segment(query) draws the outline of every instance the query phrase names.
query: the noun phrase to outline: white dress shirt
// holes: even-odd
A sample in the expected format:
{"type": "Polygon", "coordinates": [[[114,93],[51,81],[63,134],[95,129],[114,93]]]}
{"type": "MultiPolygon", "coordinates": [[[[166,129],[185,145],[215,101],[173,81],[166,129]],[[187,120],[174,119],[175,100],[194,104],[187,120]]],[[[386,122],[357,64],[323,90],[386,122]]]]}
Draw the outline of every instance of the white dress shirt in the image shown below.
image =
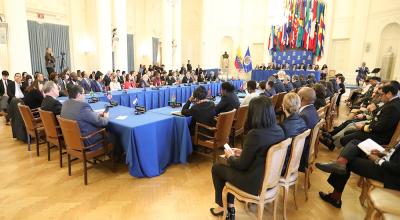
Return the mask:
{"type": "Polygon", "coordinates": [[[21,85],[15,82],[15,97],[20,99],[24,98],[24,96],[23,91],[22,93],[20,86],[21,88],[21,85]]]}
{"type": "Polygon", "coordinates": [[[250,103],[251,99],[252,99],[259,96],[259,93],[255,92],[251,93],[250,93],[246,95],[242,103],[241,102],[242,107],[244,105],[248,105],[250,103]]]}

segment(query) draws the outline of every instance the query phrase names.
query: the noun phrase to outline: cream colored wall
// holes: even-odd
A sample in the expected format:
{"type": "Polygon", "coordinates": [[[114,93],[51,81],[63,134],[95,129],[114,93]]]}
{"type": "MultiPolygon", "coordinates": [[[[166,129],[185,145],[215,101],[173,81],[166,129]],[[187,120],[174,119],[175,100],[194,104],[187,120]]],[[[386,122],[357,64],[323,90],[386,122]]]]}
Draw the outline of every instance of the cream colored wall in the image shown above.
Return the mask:
{"type": "Polygon", "coordinates": [[[201,47],[202,25],[202,17],[203,11],[202,4],[203,0],[192,1],[182,0],[182,14],[181,19],[182,17],[182,57],[181,55],[182,62],[186,63],[188,58],[190,59],[193,67],[197,67],[197,65],[201,63],[201,47]]]}
{"type": "MultiPolygon", "coordinates": [[[[0,44],[0,71],[9,69],[8,68],[8,49],[7,44],[0,44]]],[[[0,14],[4,14],[4,5],[3,0],[0,0],[0,14]]]]}

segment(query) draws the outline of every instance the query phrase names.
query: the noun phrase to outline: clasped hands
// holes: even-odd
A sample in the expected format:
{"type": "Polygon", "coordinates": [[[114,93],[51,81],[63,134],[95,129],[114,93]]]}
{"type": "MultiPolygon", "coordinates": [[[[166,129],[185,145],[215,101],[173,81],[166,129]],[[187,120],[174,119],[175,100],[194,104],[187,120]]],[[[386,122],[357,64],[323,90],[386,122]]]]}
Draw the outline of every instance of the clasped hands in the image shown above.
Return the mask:
{"type": "Polygon", "coordinates": [[[233,152],[233,153],[230,151],[225,149],[224,152],[226,158],[228,158],[232,156],[240,157],[239,156],[241,155],[242,149],[235,148],[231,148],[233,152]]]}

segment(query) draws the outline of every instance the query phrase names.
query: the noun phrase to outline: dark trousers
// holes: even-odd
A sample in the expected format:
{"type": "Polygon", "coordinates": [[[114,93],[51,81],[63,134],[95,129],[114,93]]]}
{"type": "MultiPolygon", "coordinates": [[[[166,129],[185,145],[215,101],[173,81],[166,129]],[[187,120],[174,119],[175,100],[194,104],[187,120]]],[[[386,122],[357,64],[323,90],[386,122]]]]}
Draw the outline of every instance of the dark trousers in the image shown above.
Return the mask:
{"type": "Polygon", "coordinates": [[[357,147],[358,141],[351,141],[344,147],[340,155],[348,160],[347,167],[347,171],[348,171],[345,175],[341,175],[333,173],[328,177],[328,182],[335,190],[339,192],[343,192],[343,191],[351,173],[352,172],[363,177],[373,179],[382,182],[384,181],[384,173],[381,167],[377,165],[372,161],[368,159],[363,151],[357,147]]]}
{"type": "Polygon", "coordinates": [[[54,72],[54,68],[52,67],[46,67],[46,68],[48,75],[49,77],[50,75],[50,74],[54,72]]]}
{"type": "MultiPolygon", "coordinates": [[[[215,201],[218,205],[222,207],[223,206],[222,197],[222,192],[226,182],[231,182],[232,184],[232,178],[233,176],[230,168],[224,165],[220,164],[214,164],[212,168],[212,175],[215,192],[215,201]]],[[[229,192],[227,198],[228,204],[233,204],[234,202],[234,196],[231,194],[229,192]]]]}
{"type": "MultiPolygon", "coordinates": [[[[340,139],[340,142],[342,146],[346,146],[350,141],[355,140],[363,141],[371,137],[371,134],[363,131],[357,130],[352,130],[345,132],[344,136],[340,139]]],[[[381,144],[380,142],[379,144],[381,144]]]]}
{"type": "Polygon", "coordinates": [[[344,122],[335,128],[330,132],[329,132],[331,136],[333,136],[340,132],[342,130],[350,124],[356,122],[365,120],[363,119],[350,119],[352,120],[348,120],[344,122]]]}

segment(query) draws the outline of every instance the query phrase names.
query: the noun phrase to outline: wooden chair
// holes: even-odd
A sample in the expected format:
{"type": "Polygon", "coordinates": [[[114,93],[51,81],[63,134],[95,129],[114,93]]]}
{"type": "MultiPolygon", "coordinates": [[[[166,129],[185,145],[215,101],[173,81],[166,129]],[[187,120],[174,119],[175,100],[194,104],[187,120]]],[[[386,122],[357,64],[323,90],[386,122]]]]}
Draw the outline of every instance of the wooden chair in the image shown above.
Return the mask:
{"type": "Polygon", "coordinates": [[[278,96],[275,106],[275,112],[278,117],[279,121],[282,121],[283,119],[284,114],[282,106],[284,96],[288,93],[285,92],[282,92],[276,95],[278,96]]]}
{"type": "Polygon", "coordinates": [[[230,132],[230,137],[232,141],[232,146],[235,147],[236,147],[235,142],[236,137],[241,136],[241,144],[243,149],[244,132],[244,128],[247,117],[248,109],[248,105],[243,105],[245,106],[240,106],[236,112],[232,127],[231,134],[230,132]]]}
{"type": "Polygon", "coordinates": [[[312,172],[315,161],[315,152],[314,152],[317,146],[316,145],[320,130],[321,127],[325,121],[324,119],[321,119],[311,131],[310,142],[309,141],[310,146],[309,151],[308,165],[305,169],[304,188],[305,192],[306,200],[308,200],[308,190],[310,187],[311,186],[310,181],[310,176],[312,172]]]}
{"type": "MultiPolygon", "coordinates": [[[[365,219],[380,219],[386,215],[386,216],[390,216],[390,218],[398,217],[396,218],[400,220],[400,210],[398,206],[400,202],[400,191],[381,188],[377,188],[369,192],[369,196],[371,203],[371,207],[368,208],[370,209],[367,213],[372,213],[370,217],[367,215],[365,219]]],[[[388,217],[384,218],[385,219],[388,217]]]]}
{"type": "Polygon", "coordinates": [[[48,159],[50,162],[50,149],[56,146],[59,150],[59,159],[60,167],[62,167],[62,156],[65,152],[63,154],[63,148],[65,148],[64,140],[60,128],[53,112],[41,110],[39,110],[39,113],[42,120],[46,135],[47,146],[48,154],[48,159]]]}
{"type": "Polygon", "coordinates": [[[213,164],[216,160],[217,154],[217,149],[225,144],[229,142],[229,137],[235,115],[236,109],[233,109],[232,111],[221,113],[218,115],[215,127],[211,127],[207,125],[197,122],[195,128],[195,133],[193,139],[195,145],[201,146],[213,150],[212,155],[198,151],[196,153],[213,159],[213,164]],[[203,128],[205,130],[209,131],[214,134],[211,136],[199,130],[199,128],[203,128]]]}
{"type": "MultiPolygon", "coordinates": [[[[330,103],[328,103],[323,107],[321,107],[321,108],[317,110],[317,112],[319,116],[320,120],[324,119],[324,123],[322,124],[320,129],[324,128],[326,125],[326,123],[327,111],[330,105],[330,103]]],[[[316,147],[314,153],[315,151],[315,158],[317,158],[319,150],[319,140],[321,136],[321,134],[320,132],[316,140],[316,147]]]]}
{"type": "Polygon", "coordinates": [[[71,156],[83,160],[84,178],[84,182],[87,186],[87,163],[91,163],[94,164],[98,157],[105,156],[105,155],[110,154],[112,161],[114,170],[114,157],[112,154],[112,145],[107,142],[107,136],[105,128],[99,130],[88,135],[84,137],[81,136],[80,129],[77,122],[73,120],[64,119],[59,116],[57,116],[62,132],[65,141],[66,149],[68,160],[68,173],[71,177],[71,156]],[[84,141],[97,135],[102,135],[103,138],[95,143],[88,146],[84,146],[84,141]],[[94,162],[91,162],[90,159],[94,159],[94,162]]]}
{"type": "Polygon", "coordinates": [[[393,134],[389,144],[387,146],[390,148],[395,146],[400,140],[400,121],[397,125],[395,132],[393,134]]]}
{"type": "Polygon", "coordinates": [[[278,101],[279,94],[275,94],[277,95],[274,95],[270,97],[272,102],[272,104],[274,107],[274,109],[277,105],[277,101],[278,101]]]}
{"type": "MultiPolygon", "coordinates": [[[[244,202],[257,204],[258,208],[257,215],[257,219],[261,220],[263,213],[265,204],[273,202],[273,218],[276,219],[277,202],[279,194],[279,178],[280,180],[283,165],[287,151],[288,146],[291,142],[291,137],[281,142],[270,147],[266,156],[266,160],[264,178],[260,193],[259,195],[253,195],[245,192],[236,187],[230,183],[226,181],[222,194],[224,210],[227,210],[227,194],[230,193],[234,195],[237,200],[244,202]]],[[[226,219],[226,211],[221,219],[226,219]]]]}
{"type": "Polygon", "coordinates": [[[327,131],[330,131],[332,129],[334,116],[336,115],[336,104],[338,97],[339,94],[337,93],[335,93],[332,98],[330,104],[328,111],[327,118],[327,131]]]}
{"type": "Polygon", "coordinates": [[[35,109],[31,111],[30,107],[25,105],[19,104],[18,107],[25,125],[28,137],[28,148],[29,152],[31,150],[30,146],[31,140],[33,137],[35,139],[36,143],[37,156],[39,156],[39,145],[46,143],[43,138],[44,138],[45,134],[44,128],[41,121],[40,117],[34,117],[34,114],[37,114],[37,110],[35,109]]]}
{"type": "Polygon", "coordinates": [[[285,174],[280,178],[279,185],[284,188],[284,193],[283,197],[284,201],[284,210],[283,208],[284,215],[284,219],[287,219],[286,211],[287,203],[287,199],[289,191],[290,186],[294,186],[294,192],[293,192],[295,208],[297,209],[296,193],[297,189],[298,171],[305,142],[306,137],[310,136],[311,131],[312,130],[308,129],[294,138],[291,145],[290,154],[290,158],[288,162],[285,174]]]}

